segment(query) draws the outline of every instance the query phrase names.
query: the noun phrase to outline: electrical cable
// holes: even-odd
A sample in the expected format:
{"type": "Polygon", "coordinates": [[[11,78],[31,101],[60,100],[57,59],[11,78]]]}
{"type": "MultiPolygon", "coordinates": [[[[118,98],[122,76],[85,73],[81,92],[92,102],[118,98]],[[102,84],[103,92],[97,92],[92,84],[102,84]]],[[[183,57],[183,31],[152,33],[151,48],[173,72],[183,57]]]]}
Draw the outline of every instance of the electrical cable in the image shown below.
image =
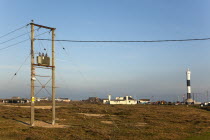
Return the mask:
{"type": "MultiPolygon", "coordinates": [[[[39,51],[38,52],[43,52],[41,51],[41,47],[42,47],[43,50],[46,50],[43,44],[42,41],[38,41],[39,44],[39,51]],[[40,47],[40,46],[42,46],[40,47]]],[[[39,34],[39,30],[38,30],[38,34],[39,34]]],[[[35,32],[35,36],[36,36],[36,32],[35,32]]],[[[37,28],[40,29],[40,28],[37,28]]]]}
{"type": "MultiPolygon", "coordinates": [[[[23,36],[30,33],[29,32],[28,30],[26,33],[20,35],[10,39],[6,41],[0,43],[0,45],[8,42],[23,36]]],[[[37,29],[33,31],[39,30],[37,29]]]]}
{"type": "MultiPolygon", "coordinates": [[[[29,32],[27,27],[28,27],[27,25],[26,28],[25,28],[28,34],[29,40],[31,38],[30,35],[30,30],[29,32]]],[[[38,30],[37,28],[36,30],[38,30]]]]}
{"type": "Polygon", "coordinates": [[[64,51],[65,51],[66,55],[70,56],[66,49],[60,41],[57,42],[61,45],[61,46],[64,51]]]}
{"type": "Polygon", "coordinates": [[[14,46],[27,41],[30,39],[26,39],[26,40],[21,41],[14,44],[10,45],[6,47],[0,48],[0,51],[14,46]]]}
{"type": "Polygon", "coordinates": [[[29,34],[27,33],[29,32],[25,33],[16,37],[10,39],[6,41],[0,43],[0,45],[8,42],[18,38],[27,34],[29,34]]]}
{"type": "MultiPolygon", "coordinates": [[[[133,41],[92,41],[76,40],[55,40],[53,41],[68,42],[82,42],[89,43],[93,42],[91,43],[97,42],[110,43],[110,42],[114,43],[118,43],[122,42],[127,43],[133,43],[137,42],[142,43],[148,43],[163,42],[180,42],[189,41],[193,41],[210,40],[210,38],[195,38],[193,39],[187,39],[171,40],[147,40],[137,41],[139,40],[133,41]]],[[[41,40],[52,41],[52,39],[34,39],[37,40],[41,40]]]]}
{"type": "MultiPolygon", "coordinates": [[[[0,47],[0,51],[14,46],[27,41],[31,39],[27,39],[22,41],[21,41],[11,45],[1,48],[0,47]]],[[[40,36],[50,31],[46,31],[46,32],[39,34],[36,36],[34,37],[40,36]]]]}
{"type": "MultiPolygon", "coordinates": [[[[74,62],[73,62],[72,58],[71,61],[66,61],[69,62],[72,64],[72,65],[77,71],[80,75],[83,80],[87,83],[91,83],[90,82],[87,78],[82,72],[79,68],[79,66],[74,62]]],[[[65,53],[66,53],[67,57],[71,58],[70,57],[70,55],[66,50],[64,46],[61,42],[58,41],[62,48],[65,53]]],[[[89,88],[91,92],[92,91],[93,93],[97,93],[93,88],[89,88]]]]}
{"type": "Polygon", "coordinates": [[[29,58],[30,54],[29,54],[24,61],[20,66],[11,79],[12,81],[13,79],[17,74],[20,70],[27,60],[29,58]]]}
{"type": "Polygon", "coordinates": [[[0,36],[0,38],[2,38],[6,36],[19,30],[29,25],[28,23],[27,25],[25,25],[21,27],[10,32],[2,36],[0,36]]]}

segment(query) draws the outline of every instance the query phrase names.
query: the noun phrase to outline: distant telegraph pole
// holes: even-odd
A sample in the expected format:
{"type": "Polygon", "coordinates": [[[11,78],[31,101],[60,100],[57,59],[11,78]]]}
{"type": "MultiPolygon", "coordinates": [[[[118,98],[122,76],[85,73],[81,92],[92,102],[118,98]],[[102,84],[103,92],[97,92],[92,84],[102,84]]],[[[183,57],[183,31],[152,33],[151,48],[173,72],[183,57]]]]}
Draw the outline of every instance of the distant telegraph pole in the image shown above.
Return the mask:
{"type": "Polygon", "coordinates": [[[55,28],[50,29],[52,30],[52,125],[56,124],[55,123],[55,60],[54,62],[55,58],[54,60],[55,55],[53,54],[55,54],[54,43],[55,32],[55,28]]]}
{"type": "MultiPolygon", "coordinates": [[[[34,126],[34,111],[35,101],[35,97],[34,93],[35,93],[34,87],[35,87],[34,85],[36,78],[37,75],[35,73],[35,69],[36,67],[43,68],[47,67],[51,69],[52,71],[52,76],[51,74],[52,82],[52,125],[56,124],[55,123],[55,50],[54,46],[55,34],[55,30],[56,28],[49,27],[37,24],[34,23],[32,19],[32,22],[30,23],[31,27],[31,126],[34,126]],[[50,58],[46,56],[43,56],[41,57],[38,56],[36,57],[41,59],[37,59],[37,65],[34,61],[34,40],[35,42],[34,33],[34,27],[36,26],[40,28],[42,28],[49,29],[52,33],[52,57],[51,64],[53,65],[50,65],[50,58]]],[[[46,86],[44,84],[44,86],[42,88],[46,86]]],[[[41,76],[44,77],[46,76],[41,76]]]]}
{"type": "Polygon", "coordinates": [[[185,93],[183,96],[183,102],[185,102],[185,93]]]}
{"type": "Polygon", "coordinates": [[[33,21],[32,19],[31,26],[31,126],[34,126],[34,105],[35,99],[34,94],[34,90],[35,74],[35,66],[33,65],[34,63],[34,26],[33,21]]]}

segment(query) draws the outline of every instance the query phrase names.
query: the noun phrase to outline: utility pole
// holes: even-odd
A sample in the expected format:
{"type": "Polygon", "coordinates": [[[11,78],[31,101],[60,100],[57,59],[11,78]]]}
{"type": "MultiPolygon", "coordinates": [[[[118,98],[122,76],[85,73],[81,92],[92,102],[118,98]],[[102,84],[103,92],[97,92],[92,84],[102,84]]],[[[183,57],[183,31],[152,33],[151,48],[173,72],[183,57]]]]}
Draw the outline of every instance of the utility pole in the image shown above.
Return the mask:
{"type": "Polygon", "coordinates": [[[208,102],[208,89],[207,91],[207,104],[208,102]]]}
{"type": "Polygon", "coordinates": [[[197,93],[195,93],[196,97],[195,98],[196,101],[198,101],[197,98],[197,93]]]}
{"type": "Polygon", "coordinates": [[[55,123],[55,63],[54,59],[55,55],[53,54],[55,54],[54,43],[55,33],[55,29],[52,29],[52,125],[56,124],[55,123]]]}
{"type": "Polygon", "coordinates": [[[183,96],[183,103],[185,103],[185,93],[183,96]]]}
{"type": "Polygon", "coordinates": [[[32,19],[31,26],[31,126],[34,126],[34,103],[35,105],[34,100],[35,102],[34,93],[34,83],[35,73],[34,58],[34,26],[33,21],[32,19]]]}
{"type": "MultiPolygon", "coordinates": [[[[34,91],[35,93],[34,86],[35,88],[34,83],[36,79],[36,78],[34,77],[39,75],[35,75],[35,67],[43,68],[46,67],[51,69],[52,71],[52,76],[51,74],[52,82],[52,125],[55,125],[55,87],[56,89],[55,82],[55,48],[54,44],[55,36],[55,30],[56,28],[49,27],[37,24],[34,23],[32,19],[32,22],[30,23],[31,27],[31,126],[34,126],[34,108],[35,102],[34,91]],[[51,67],[50,64],[42,64],[42,62],[37,64],[34,63],[34,39],[35,41],[34,34],[34,28],[35,26],[39,28],[43,28],[48,29],[52,32],[52,58],[51,65],[52,63],[51,67]]],[[[42,76],[45,77],[47,76],[42,76]]]]}

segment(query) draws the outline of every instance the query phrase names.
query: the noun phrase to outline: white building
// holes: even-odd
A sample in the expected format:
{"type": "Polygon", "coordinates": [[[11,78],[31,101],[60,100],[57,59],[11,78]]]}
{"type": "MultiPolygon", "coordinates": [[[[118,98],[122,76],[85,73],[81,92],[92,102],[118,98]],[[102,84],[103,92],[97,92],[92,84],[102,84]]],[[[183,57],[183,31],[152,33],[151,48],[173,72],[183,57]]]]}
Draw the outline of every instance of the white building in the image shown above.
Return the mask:
{"type": "Polygon", "coordinates": [[[48,97],[44,97],[42,98],[36,97],[36,101],[40,102],[41,101],[49,101],[49,98],[48,97]]]}
{"type": "Polygon", "coordinates": [[[69,102],[72,101],[68,98],[56,98],[55,101],[62,102],[69,102]]]}
{"type": "Polygon", "coordinates": [[[117,96],[115,100],[111,100],[111,95],[108,95],[108,99],[103,100],[103,104],[137,104],[137,100],[135,100],[131,97],[133,96],[118,97],[117,96]]]}
{"type": "Polygon", "coordinates": [[[138,102],[140,104],[149,104],[150,103],[150,99],[139,99],[138,102]]]}

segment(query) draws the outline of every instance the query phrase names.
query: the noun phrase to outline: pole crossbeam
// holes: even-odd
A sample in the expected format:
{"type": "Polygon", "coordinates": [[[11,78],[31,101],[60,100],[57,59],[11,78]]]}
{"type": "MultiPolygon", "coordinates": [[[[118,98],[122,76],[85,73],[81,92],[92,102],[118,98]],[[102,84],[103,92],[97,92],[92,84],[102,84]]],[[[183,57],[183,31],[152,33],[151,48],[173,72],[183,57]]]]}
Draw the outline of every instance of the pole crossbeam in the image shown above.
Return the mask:
{"type": "Polygon", "coordinates": [[[36,24],[32,22],[29,24],[32,25],[42,28],[50,29],[51,30],[55,30],[57,28],[54,28],[50,27],[37,24],[36,24]]]}
{"type": "Polygon", "coordinates": [[[52,68],[56,66],[50,66],[38,64],[32,64],[35,66],[48,67],[52,67],[52,68]]]}

